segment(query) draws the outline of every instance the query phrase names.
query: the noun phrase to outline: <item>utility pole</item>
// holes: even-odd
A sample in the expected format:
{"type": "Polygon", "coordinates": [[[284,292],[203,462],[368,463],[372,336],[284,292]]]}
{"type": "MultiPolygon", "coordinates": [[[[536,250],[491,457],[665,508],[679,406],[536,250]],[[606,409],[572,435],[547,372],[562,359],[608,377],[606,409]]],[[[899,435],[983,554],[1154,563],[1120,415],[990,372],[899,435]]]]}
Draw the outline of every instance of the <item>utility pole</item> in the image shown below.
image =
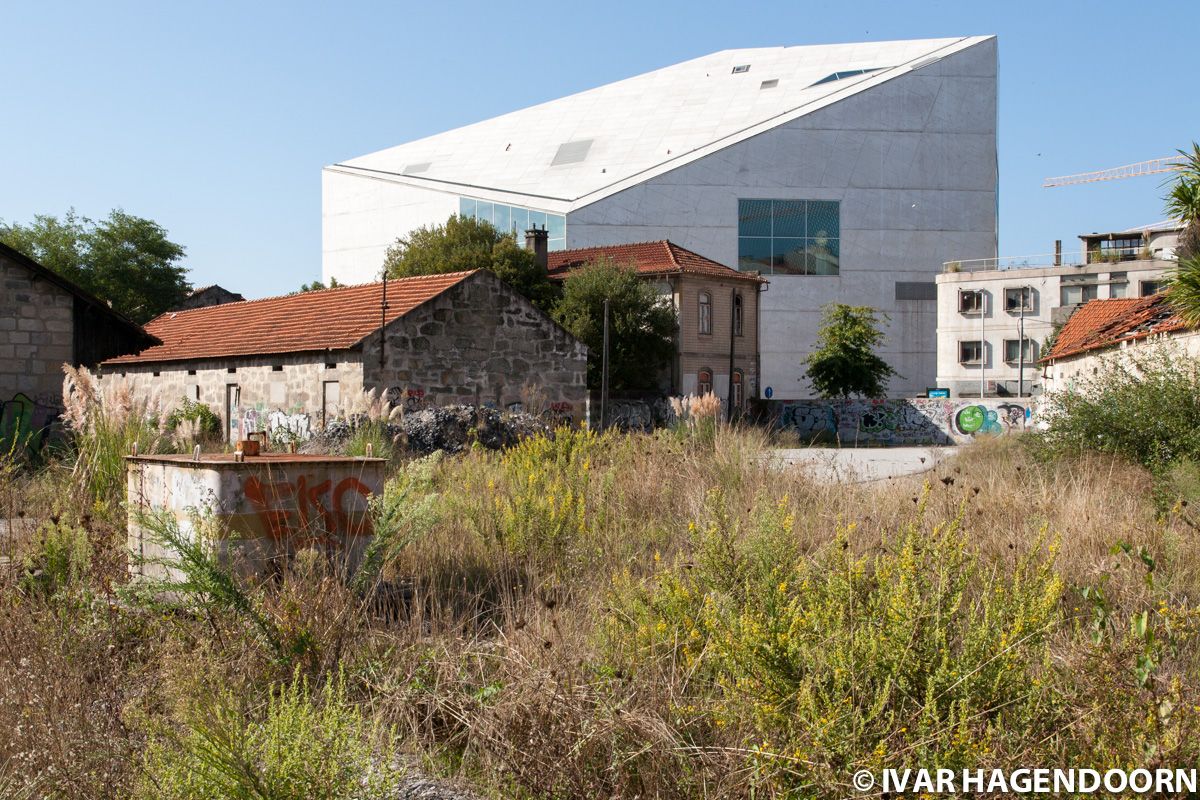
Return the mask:
{"type": "Polygon", "coordinates": [[[602,374],[600,407],[600,430],[604,431],[606,424],[606,411],[609,389],[609,320],[610,302],[607,297],[604,301],[603,335],[602,354],[602,374]]]}
{"type": "Polygon", "coordinates": [[[735,360],[735,328],[737,320],[737,289],[732,289],[731,294],[730,341],[727,395],[727,422],[733,423],[734,418],[734,382],[735,360]]]}
{"type": "Polygon", "coordinates": [[[980,397],[981,401],[985,397],[986,379],[987,351],[987,346],[985,332],[985,321],[987,310],[987,294],[986,290],[980,289],[980,318],[981,324],[980,328],[981,336],[980,342],[981,348],[980,375],[980,397]]]}

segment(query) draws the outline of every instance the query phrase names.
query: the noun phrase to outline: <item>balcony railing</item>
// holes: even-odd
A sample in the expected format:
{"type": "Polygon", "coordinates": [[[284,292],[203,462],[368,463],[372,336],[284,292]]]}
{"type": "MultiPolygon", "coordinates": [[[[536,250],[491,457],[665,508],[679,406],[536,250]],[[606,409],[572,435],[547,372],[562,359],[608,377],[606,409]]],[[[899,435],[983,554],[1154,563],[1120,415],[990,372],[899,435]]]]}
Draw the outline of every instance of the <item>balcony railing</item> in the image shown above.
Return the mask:
{"type": "Polygon", "coordinates": [[[1084,251],[1057,254],[1053,253],[1033,255],[960,260],[944,262],[944,272],[970,272],[984,270],[996,270],[1064,266],[1079,266],[1086,263],[1084,251]]]}

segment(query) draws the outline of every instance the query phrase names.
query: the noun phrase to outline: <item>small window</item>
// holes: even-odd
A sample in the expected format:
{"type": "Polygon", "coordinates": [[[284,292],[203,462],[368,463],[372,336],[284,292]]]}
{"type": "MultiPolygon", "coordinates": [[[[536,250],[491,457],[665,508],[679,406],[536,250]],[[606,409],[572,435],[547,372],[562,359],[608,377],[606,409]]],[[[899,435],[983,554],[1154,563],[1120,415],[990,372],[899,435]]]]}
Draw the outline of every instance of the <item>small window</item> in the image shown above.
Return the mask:
{"type": "Polygon", "coordinates": [[[810,87],[838,81],[877,71],[882,68],[870,68],[868,69],[862,69],[842,71],[833,73],[810,85],[810,87]]]}
{"type": "Polygon", "coordinates": [[[1033,289],[1030,287],[1011,287],[1005,289],[1005,310],[1010,313],[1029,312],[1033,312],[1033,289]]]}
{"type": "Polygon", "coordinates": [[[743,295],[739,293],[734,296],[734,334],[737,336],[743,336],[743,295]]]}
{"type": "Polygon", "coordinates": [[[327,362],[323,365],[325,369],[336,369],[337,365],[336,363],[332,362],[327,362]]]}
{"type": "Polygon", "coordinates": [[[159,372],[161,371],[153,371],[152,375],[154,376],[152,377],[159,377],[161,373],[159,372]]]}
{"type": "Polygon", "coordinates": [[[983,342],[976,340],[969,341],[960,341],[959,346],[959,363],[966,365],[981,365],[983,362],[983,342]]]}
{"type": "Polygon", "coordinates": [[[227,373],[232,374],[236,373],[237,370],[236,367],[228,367],[227,369],[227,373]]]}
{"type": "Polygon", "coordinates": [[[1098,285],[1093,275],[1078,275],[1076,276],[1065,276],[1061,279],[1060,290],[1060,306],[1072,306],[1081,305],[1098,298],[1098,285]]]}
{"type": "Polygon", "coordinates": [[[1162,291],[1165,285],[1164,282],[1156,280],[1140,281],[1140,296],[1145,297],[1157,294],[1162,291]]]}
{"type": "Polygon", "coordinates": [[[191,369],[186,372],[190,376],[194,376],[198,373],[195,369],[191,369]]]}
{"type": "Polygon", "coordinates": [[[713,392],[713,375],[711,369],[704,368],[698,371],[697,376],[697,394],[702,396],[713,392]]]}
{"type": "Polygon", "coordinates": [[[1110,299],[1121,299],[1128,297],[1129,284],[1127,272],[1113,272],[1109,274],[1109,295],[1110,299]]]}
{"type": "Polygon", "coordinates": [[[1034,340],[1025,337],[1022,347],[1020,342],[1015,339],[1006,339],[1003,343],[1005,361],[1010,364],[1018,364],[1023,360],[1026,365],[1030,365],[1036,361],[1037,348],[1034,340]]]}
{"type": "Polygon", "coordinates": [[[272,365],[272,371],[277,372],[282,372],[283,370],[283,366],[281,365],[272,365]]]}
{"type": "Polygon", "coordinates": [[[733,389],[733,398],[732,407],[736,409],[741,409],[744,402],[744,377],[741,370],[735,370],[732,377],[733,389]]]}
{"type": "Polygon", "coordinates": [[[562,143],[551,162],[551,166],[556,166],[583,162],[586,159],[593,141],[592,139],[586,139],[562,143]]]}
{"type": "Polygon", "coordinates": [[[779,85],[779,79],[769,79],[761,82],[760,86],[760,90],[775,88],[779,85]]]}
{"type": "Polygon", "coordinates": [[[963,314],[977,314],[982,313],[985,305],[984,292],[981,290],[959,290],[959,312],[963,314]]]}
{"type": "Polygon", "coordinates": [[[741,74],[746,73],[751,69],[749,64],[744,65],[737,65],[732,68],[732,74],[741,74]]]}
{"type": "Polygon", "coordinates": [[[698,300],[698,332],[702,335],[710,335],[712,332],[712,306],[711,295],[707,292],[700,292],[698,300]]]}

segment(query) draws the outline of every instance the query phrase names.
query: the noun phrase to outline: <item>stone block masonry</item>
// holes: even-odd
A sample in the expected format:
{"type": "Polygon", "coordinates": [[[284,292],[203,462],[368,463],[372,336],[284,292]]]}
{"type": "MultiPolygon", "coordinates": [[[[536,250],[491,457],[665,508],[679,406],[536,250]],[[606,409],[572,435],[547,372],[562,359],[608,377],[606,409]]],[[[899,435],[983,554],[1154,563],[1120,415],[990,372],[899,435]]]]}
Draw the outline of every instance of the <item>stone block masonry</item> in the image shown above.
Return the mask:
{"type": "Polygon", "coordinates": [[[39,403],[57,407],[61,402],[62,364],[73,362],[73,337],[74,296],[60,287],[39,278],[22,265],[0,257],[0,400],[8,400],[20,392],[39,403]]]}

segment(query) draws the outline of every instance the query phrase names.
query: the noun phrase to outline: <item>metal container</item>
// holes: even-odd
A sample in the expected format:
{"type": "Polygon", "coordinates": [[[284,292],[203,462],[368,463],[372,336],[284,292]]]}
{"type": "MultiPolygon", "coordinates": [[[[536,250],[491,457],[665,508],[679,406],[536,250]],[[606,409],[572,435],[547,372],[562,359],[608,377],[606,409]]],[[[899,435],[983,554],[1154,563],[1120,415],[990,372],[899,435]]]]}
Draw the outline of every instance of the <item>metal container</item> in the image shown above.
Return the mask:
{"type": "Polygon", "coordinates": [[[383,491],[386,459],[270,453],[239,458],[232,454],[129,456],[127,460],[130,568],[134,576],[168,577],[164,568],[146,561],[167,555],[143,526],[145,512],[165,512],[175,519],[182,534],[192,540],[201,535],[212,540],[222,561],[242,574],[267,574],[277,569],[298,551],[311,548],[332,556],[350,572],[357,567],[373,533],[368,508],[369,498],[383,491]]]}

